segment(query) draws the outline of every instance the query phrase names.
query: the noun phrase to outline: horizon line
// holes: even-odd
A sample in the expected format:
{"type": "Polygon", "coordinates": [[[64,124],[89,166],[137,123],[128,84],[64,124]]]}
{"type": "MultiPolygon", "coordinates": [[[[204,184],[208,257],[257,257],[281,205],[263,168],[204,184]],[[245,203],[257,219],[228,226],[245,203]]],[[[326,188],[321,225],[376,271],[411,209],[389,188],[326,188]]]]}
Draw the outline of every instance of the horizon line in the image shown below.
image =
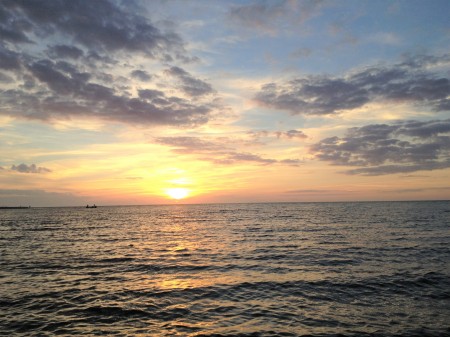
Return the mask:
{"type": "MultiPolygon", "coordinates": [[[[382,203],[393,202],[399,203],[402,202],[443,202],[447,201],[450,202],[450,199],[406,199],[404,200],[358,200],[336,201],[279,201],[237,202],[214,202],[192,203],[165,203],[143,204],[111,204],[99,205],[95,204],[97,208],[106,207],[135,207],[158,206],[177,206],[214,205],[227,204],[231,205],[236,204],[279,204],[322,203],[371,203],[384,202],[382,203]]],[[[23,205],[15,206],[0,205],[0,209],[21,209],[44,208],[87,208],[83,205],[71,205],[49,206],[21,206],[23,205]]]]}

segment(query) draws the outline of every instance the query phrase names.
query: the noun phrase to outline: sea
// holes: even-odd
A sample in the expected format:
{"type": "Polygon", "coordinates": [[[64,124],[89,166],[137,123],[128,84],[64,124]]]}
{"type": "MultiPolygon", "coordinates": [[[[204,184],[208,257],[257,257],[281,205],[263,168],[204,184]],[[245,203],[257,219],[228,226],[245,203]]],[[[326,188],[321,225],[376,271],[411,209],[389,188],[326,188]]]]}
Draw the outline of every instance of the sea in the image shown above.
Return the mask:
{"type": "Polygon", "coordinates": [[[0,209],[0,336],[318,336],[450,336],[450,201],[424,201],[420,202],[369,202],[170,205],[99,207],[95,209],[76,207],[9,209],[0,209]]]}

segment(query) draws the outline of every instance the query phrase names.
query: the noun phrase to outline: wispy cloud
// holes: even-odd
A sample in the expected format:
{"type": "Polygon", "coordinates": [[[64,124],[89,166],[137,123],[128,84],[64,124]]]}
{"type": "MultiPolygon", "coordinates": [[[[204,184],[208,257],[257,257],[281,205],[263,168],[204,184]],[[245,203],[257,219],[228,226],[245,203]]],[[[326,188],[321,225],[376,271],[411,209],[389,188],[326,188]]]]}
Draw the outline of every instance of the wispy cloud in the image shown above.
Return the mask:
{"type": "Polygon", "coordinates": [[[265,165],[276,164],[282,164],[292,166],[297,166],[302,162],[297,159],[289,159],[279,160],[271,158],[266,158],[258,154],[241,151],[236,150],[232,140],[228,138],[223,138],[214,140],[208,139],[202,139],[198,137],[159,137],[154,140],[156,143],[169,146],[173,148],[172,151],[178,154],[187,154],[196,156],[197,159],[211,162],[222,165],[227,165],[243,163],[252,163],[265,165]]]}
{"type": "Polygon", "coordinates": [[[374,42],[383,45],[397,45],[401,43],[402,42],[400,38],[397,34],[390,32],[378,32],[368,37],[368,41],[370,42],[374,42]]]}
{"type": "Polygon", "coordinates": [[[335,189],[331,190],[327,189],[299,189],[295,190],[289,190],[284,193],[298,195],[315,195],[313,196],[322,195],[347,195],[352,193],[355,191],[342,189],[342,190],[335,189]]]}
{"type": "Polygon", "coordinates": [[[398,189],[383,191],[384,192],[388,192],[393,193],[391,192],[402,193],[418,193],[428,191],[450,191],[450,186],[448,187],[435,187],[415,188],[410,188],[398,189]]]}
{"type": "Polygon", "coordinates": [[[314,0],[297,1],[281,0],[270,0],[268,1],[257,1],[244,5],[235,5],[230,8],[228,15],[231,21],[235,24],[252,29],[264,34],[274,35],[278,33],[281,27],[283,27],[282,22],[288,21],[292,24],[300,24],[318,13],[326,1],[314,0]]]}

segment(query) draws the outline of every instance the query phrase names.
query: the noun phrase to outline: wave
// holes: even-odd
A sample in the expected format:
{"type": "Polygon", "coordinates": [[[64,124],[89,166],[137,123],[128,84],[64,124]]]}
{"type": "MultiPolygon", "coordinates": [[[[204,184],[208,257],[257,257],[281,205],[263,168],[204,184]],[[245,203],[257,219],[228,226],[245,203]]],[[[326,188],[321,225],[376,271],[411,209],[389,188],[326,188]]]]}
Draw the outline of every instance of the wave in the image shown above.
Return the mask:
{"type": "Polygon", "coordinates": [[[126,336],[139,335],[164,336],[450,336],[448,321],[450,313],[450,243],[449,212],[443,212],[444,203],[342,203],[336,204],[198,205],[194,206],[111,207],[88,213],[83,209],[38,209],[28,214],[18,212],[0,220],[1,239],[0,308],[0,334],[11,336],[95,335],[126,336]]]}

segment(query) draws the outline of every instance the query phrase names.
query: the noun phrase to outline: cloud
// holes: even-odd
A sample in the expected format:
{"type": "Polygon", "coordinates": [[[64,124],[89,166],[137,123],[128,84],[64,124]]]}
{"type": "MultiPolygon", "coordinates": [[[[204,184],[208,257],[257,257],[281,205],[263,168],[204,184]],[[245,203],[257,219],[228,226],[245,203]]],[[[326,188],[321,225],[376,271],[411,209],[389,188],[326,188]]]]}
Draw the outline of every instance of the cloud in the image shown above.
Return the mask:
{"type": "Polygon", "coordinates": [[[19,1],[0,1],[0,32],[7,35],[0,44],[0,70],[6,70],[5,74],[0,73],[0,83],[15,83],[14,88],[5,86],[0,90],[1,114],[17,118],[50,122],[75,118],[91,118],[137,125],[197,126],[206,123],[223,108],[215,95],[207,96],[215,92],[211,85],[197,78],[179,67],[172,67],[167,70],[177,83],[165,83],[163,87],[165,92],[153,97],[148,93],[156,89],[140,87],[152,80],[153,75],[142,69],[152,58],[158,72],[167,67],[167,62],[188,62],[193,60],[185,51],[183,40],[175,33],[159,28],[139,13],[134,2],[123,6],[117,1],[99,0],[94,2],[79,0],[67,1],[57,0],[19,1]],[[9,27],[15,27],[18,31],[14,36],[3,32],[9,27]],[[6,72],[15,72],[13,78],[6,72]],[[131,78],[123,77],[126,72],[131,78]],[[135,78],[141,82],[136,84],[135,78]],[[135,69],[130,69],[131,63],[135,69]]]}
{"type": "Polygon", "coordinates": [[[0,72],[0,82],[3,83],[10,83],[14,82],[14,79],[11,77],[5,74],[0,72]]]}
{"type": "Polygon", "coordinates": [[[337,190],[317,189],[299,189],[295,190],[290,190],[283,192],[287,194],[309,195],[337,195],[353,193],[355,191],[349,190],[344,190],[346,189],[341,190],[337,190]]]}
{"type": "Polygon", "coordinates": [[[275,28],[273,22],[279,18],[285,15],[287,11],[286,7],[287,1],[277,1],[270,4],[266,2],[259,2],[248,5],[234,6],[229,10],[229,16],[233,22],[240,24],[240,25],[256,29],[268,33],[273,33],[275,28]]]}
{"type": "MultiPolygon", "coordinates": [[[[277,163],[278,161],[274,159],[264,158],[258,155],[253,154],[249,153],[241,153],[235,152],[237,153],[228,153],[226,157],[224,162],[226,163],[247,162],[252,162],[264,164],[270,164],[277,163]]],[[[221,162],[220,158],[215,162],[221,162]]]]}
{"type": "Polygon", "coordinates": [[[211,85],[199,79],[195,78],[190,74],[186,71],[178,67],[172,67],[166,70],[164,74],[177,78],[181,82],[180,89],[187,95],[192,97],[196,97],[214,93],[214,91],[211,85]]]}
{"type": "Polygon", "coordinates": [[[236,151],[233,146],[233,141],[228,138],[221,138],[217,140],[205,140],[198,137],[159,137],[154,140],[156,143],[172,147],[172,152],[179,154],[184,154],[195,155],[200,160],[212,162],[216,164],[227,165],[249,162],[265,165],[276,164],[283,164],[291,166],[297,166],[302,162],[297,159],[292,159],[278,160],[270,158],[265,158],[259,155],[246,152],[236,151]]]}
{"type": "Polygon", "coordinates": [[[0,44],[0,69],[9,70],[15,70],[20,69],[21,63],[20,56],[19,54],[4,47],[0,44]]]}
{"type": "Polygon", "coordinates": [[[230,148],[222,142],[218,141],[209,141],[203,140],[197,137],[181,137],[160,137],[155,139],[156,143],[173,147],[174,149],[173,151],[180,154],[199,153],[203,152],[226,153],[230,148]]]}
{"type": "Polygon", "coordinates": [[[31,32],[36,35],[51,35],[62,34],[77,43],[91,50],[102,53],[122,51],[133,52],[141,52],[150,57],[170,60],[174,57],[180,59],[185,57],[185,53],[182,40],[179,36],[171,32],[163,32],[141,15],[135,14],[112,1],[102,0],[91,1],[77,0],[66,1],[60,0],[18,1],[12,0],[0,1],[0,10],[6,19],[0,30],[8,41],[15,43],[29,42],[33,40],[31,32]]]}
{"type": "Polygon", "coordinates": [[[388,190],[382,192],[387,192],[406,193],[410,193],[430,191],[445,191],[450,190],[450,187],[429,187],[424,188],[406,188],[402,189],[388,190]]]}
{"type": "Polygon", "coordinates": [[[250,131],[246,133],[256,140],[260,138],[275,137],[279,139],[281,138],[294,139],[306,139],[309,137],[302,131],[292,129],[294,130],[284,131],[277,131],[271,132],[264,130],[254,131],[250,131]]]}
{"type": "Polygon", "coordinates": [[[27,19],[20,15],[17,15],[11,11],[11,6],[15,4],[6,1],[2,1],[0,4],[0,41],[7,43],[17,44],[18,43],[31,43],[26,34],[32,30],[32,25],[27,19]]]}
{"type": "Polygon", "coordinates": [[[324,1],[312,0],[299,1],[277,0],[271,0],[267,1],[256,1],[246,5],[235,5],[231,7],[228,13],[229,18],[233,24],[237,24],[241,26],[253,29],[265,34],[274,35],[278,32],[281,23],[288,21],[293,24],[300,24],[319,12],[323,5],[324,1]]]}
{"type": "Polygon", "coordinates": [[[354,166],[358,167],[344,172],[352,175],[378,175],[413,172],[423,170],[445,169],[450,167],[450,119],[419,122],[421,121],[405,121],[390,125],[386,124],[376,124],[348,129],[345,137],[332,137],[324,139],[311,146],[311,151],[317,159],[329,162],[334,165],[354,166]]]}
{"type": "Polygon", "coordinates": [[[185,99],[173,96],[166,96],[162,91],[158,97],[150,97],[147,90],[139,90],[139,97],[133,97],[125,90],[110,83],[100,84],[101,78],[86,71],[81,66],[63,61],[56,62],[50,59],[43,59],[23,65],[27,72],[27,78],[33,80],[28,83],[35,83],[28,88],[4,90],[1,94],[3,106],[2,113],[17,117],[47,121],[83,116],[134,124],[187,125],[198,125],[208,122],[209,114],[219,106],[214,102],[195,103],[185,99]]]}
{"type": "Polygon", "coordinates": [[[28,165],[23,163],[18,165],[13,165],[11,166],[11,170],[16,171],[22,173],[30,173],[37,174],[53,172],[49,169],[44,167],[38,167],[34,164],[28,165]]]}
{"type": "Polygon", "coordinates": [[[309,137],[301,131],[297,130],[288,130],[290,131],[282,132],[281,131],[275,132],[277,138],[283,138],[294,139],[292,138],[305,139],[309,137]]]}
{"type": "Polygon", "coordinates": [[[147,72],[142,70],[135,70],[130,73],[131,77],[132,77],[139,80],[143,82],[147,82],[151,80],[152,76],[147,72]]]}
{"type": "Polygon", "coordinates": [[[450,111],[450,80],[441,73],[433,73],[429,68],[437,63],[450,61],[450,53],[439,57],[421,57],[411,58],[400,64],[389,66],[376,66],[355,72],[345,77],[315,76],[296,78],[288,81],[264,84],[255,97],[255,101],[263,106],[290,112],[291,114],[322,115],[336,114],[342,111],[359,108],[370,102],[380,101],[401,102],[426,106],[435,111],[450,111]]]}
{"type": "Polygon", "coordinates": [[[401,41],[400,37],[395,34],[391,32],[379,32],[369,37],[368,40],[377,43],[387,45],[398,45],[402,42],[401,41]]]}
{"type": "Polygon", "coordinates": [[[74,46],[64,45],[54,45],[49,48],[49,54],[54,58],[60,58],[64,59],[68,58],[73,59],[78,59],[84,55],[84,51],[74,46]]]}

